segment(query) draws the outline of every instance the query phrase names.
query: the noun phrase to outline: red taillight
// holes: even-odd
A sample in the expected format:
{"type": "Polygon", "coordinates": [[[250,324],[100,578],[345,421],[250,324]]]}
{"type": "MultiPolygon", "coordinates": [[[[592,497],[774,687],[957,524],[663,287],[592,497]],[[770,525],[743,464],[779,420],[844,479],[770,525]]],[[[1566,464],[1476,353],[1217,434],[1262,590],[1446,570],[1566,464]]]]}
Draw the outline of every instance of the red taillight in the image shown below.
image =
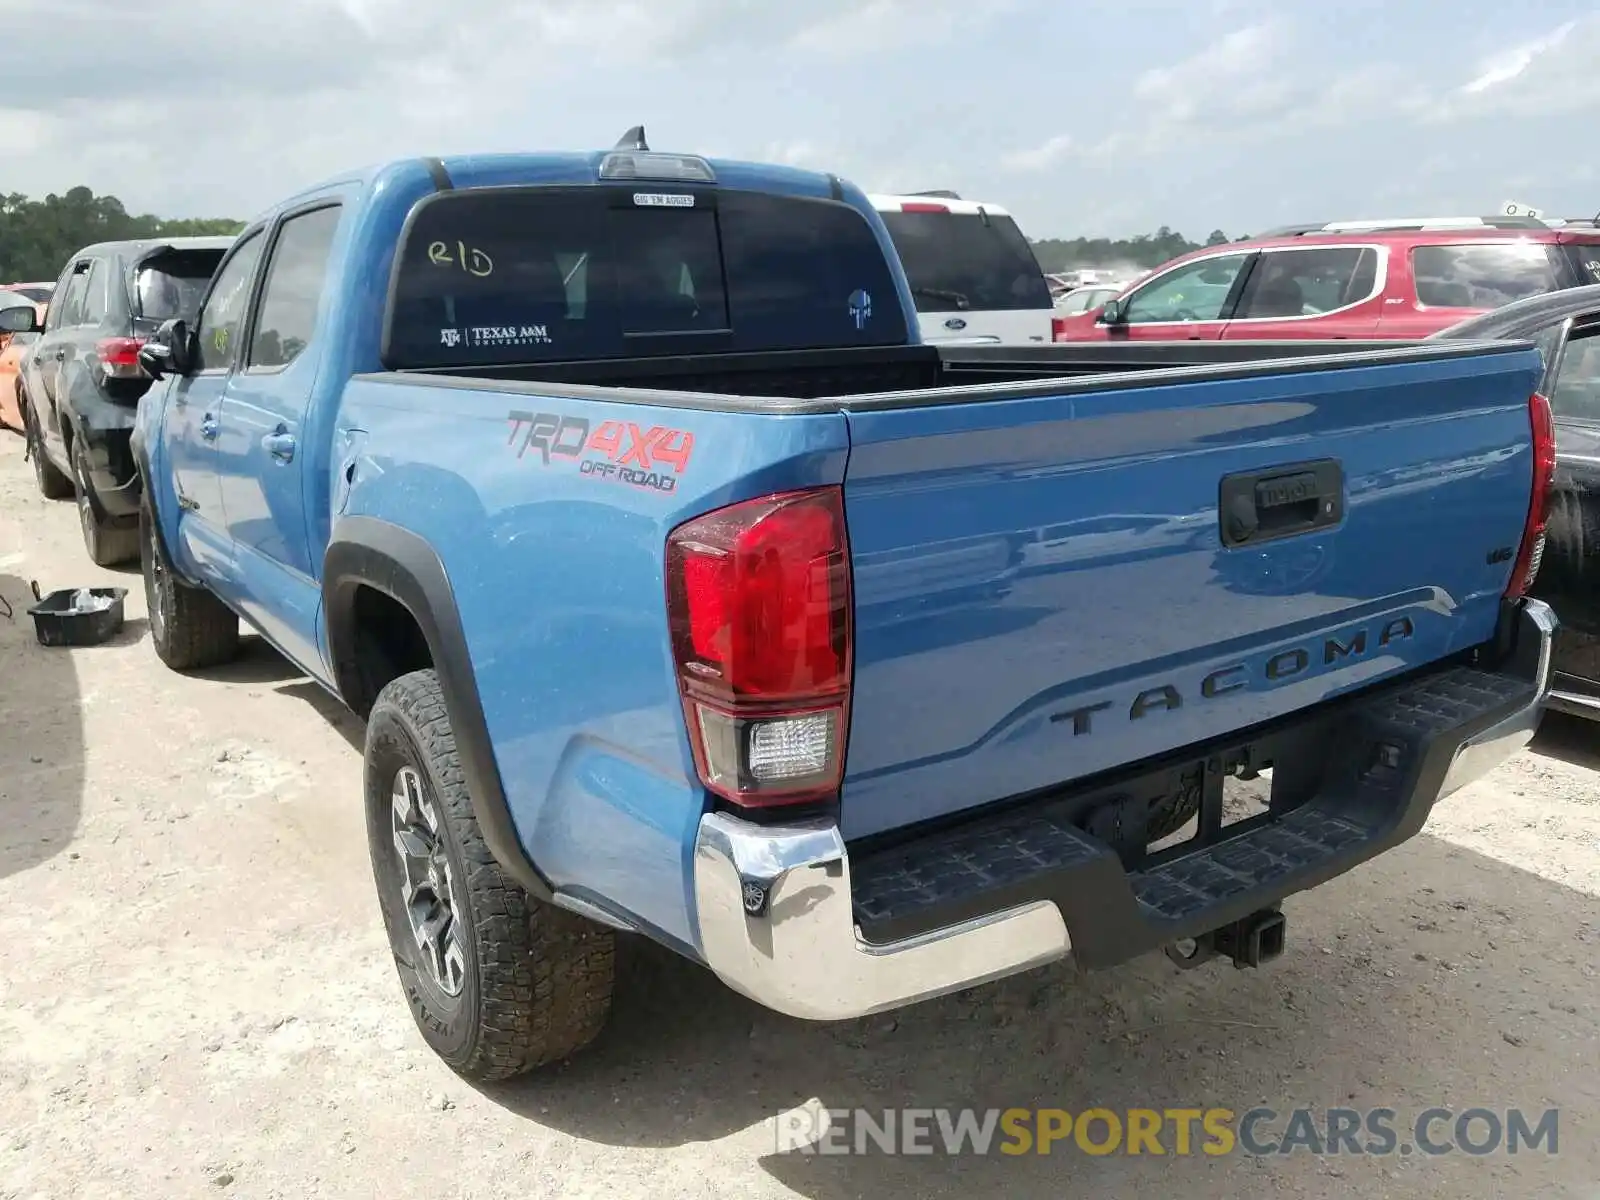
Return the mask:
{"type": "Polygon", "coordinates": [[[96,355],[102,372],[109,377],[122,378],[134,378],[143,377],[145,373],[138,360],[138,352],[143,344],[143,339],[127,337],[99,339],[96,345],[96,355]]]}
{"type": "Polygon", "coordinates": [[[1521,542],[1505,595],[1507,599],[1518,599],[1527,593],[1537,577],[1546,541],[1546,529],[1556,468],[1555,428],[1549,400],[1535,392],[1528,401],[1532,435],[1533,477],[1529,508],[1521,542]]]}
{"type": "Polygon", "coordinates": [[[668,611],[676,669],[697,770],[705,787],[734,803],[749,807],[811,801],[834,796],[841,784],[852,674],[851,577],[841,489],[836,486],[769,496],[720,509],[679,526],[668,536],[666,554],[668,611]]]}
{"type": "Polygon", "coordinates": [[[901,203],[900,211],[904,213],[947,213],[951,210],[947,205],[925,202],[906,201],[901,203]]]}
{"type": "Polygon", "coordinates": [[[1067,329],[1065,317],[1052,317],[1052,342],[1059,342],[1065,340],[1065,336],[1067,329]]]}

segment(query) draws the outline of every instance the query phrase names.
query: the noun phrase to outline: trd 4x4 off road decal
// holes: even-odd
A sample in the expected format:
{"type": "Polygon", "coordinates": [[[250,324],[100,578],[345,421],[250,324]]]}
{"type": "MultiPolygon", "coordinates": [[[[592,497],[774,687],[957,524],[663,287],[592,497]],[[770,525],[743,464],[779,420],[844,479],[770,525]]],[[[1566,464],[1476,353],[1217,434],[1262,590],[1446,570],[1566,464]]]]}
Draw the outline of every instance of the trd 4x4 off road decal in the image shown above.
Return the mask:
{"type": "Polygon", "coordinates": [[[644,428],[633,422],[603,421],[594,429],[589,419],[558,414],[512,411],[507,415],[512,427],[507,442],[521,459],[533,450],[546,468],[554,461],[576,462],[579,473],[592,477],[665,492],[674,491],[691,458],[695,438],[691,432],[662,426],[644,428]]]}

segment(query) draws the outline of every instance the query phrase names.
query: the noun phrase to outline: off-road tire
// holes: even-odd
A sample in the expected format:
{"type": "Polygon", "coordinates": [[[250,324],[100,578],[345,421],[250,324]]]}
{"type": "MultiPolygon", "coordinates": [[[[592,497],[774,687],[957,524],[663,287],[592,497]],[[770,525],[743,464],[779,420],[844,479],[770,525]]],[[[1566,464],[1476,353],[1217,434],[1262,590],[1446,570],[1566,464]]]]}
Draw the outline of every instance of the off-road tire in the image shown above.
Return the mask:
{"type": "Polygon", "coordinates": [[[152,643],[160,660],[172,670],[187,671],[225,664],[237,656],[239,642],[239,617],[207,590],[184,585],[175,574],[160,540],[147,497],[141,505],[139,528],[139,552],[152,643]]]}
{"type": "Polygon", "coordinates": [[[28,456],[31,460],[38,490],[46,499],[59,500],[69,498],[75,494],[74,482],[54,466],[45,454],[42,436],[38,429],[36,416],[26,394],[22,394],[22,416],[28,456]]]}
{"type": "Polygon", "coordinates": [[[90,472],[85,449],[82,441],[75,441],[71,450],[79,522],[86,550],[95,565],[113,567],[139,558],[141,533],[137,524],[119,526],[111,522],[101,510],[90,483],[90,472]]]}
{"type": "Polygon", "coordinates": [[[503,1080],[569,1057],[599,1036],[609,1016],[615,973],[615,934],[609,929],[561,909],[535,901],[504,873],[486,846],[474,813],[436,673],[430,669],[404,675],[383,687],[368,718],[365,752],[365,783],[369,845],[382,914],[403,991],[426,1043],[461,1077],[476,1082],[503,1080]],[[391,799],[397,775],[408,765],[416,771],[438,817],[438,835],[455,881],[456,922],[465,962],[461,992],[452,998],[424,969],[404,906],[401,865],[396,851],[391,799]]]}

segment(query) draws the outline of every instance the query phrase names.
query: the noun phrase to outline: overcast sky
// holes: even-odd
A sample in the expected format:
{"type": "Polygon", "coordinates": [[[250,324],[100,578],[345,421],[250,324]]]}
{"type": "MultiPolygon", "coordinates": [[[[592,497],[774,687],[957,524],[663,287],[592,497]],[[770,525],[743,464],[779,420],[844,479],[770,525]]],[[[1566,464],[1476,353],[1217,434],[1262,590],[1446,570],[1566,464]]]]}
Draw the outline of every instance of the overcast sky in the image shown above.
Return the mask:
{"type": "Polygon", "coordinates": [[[1168,224],[1197,239],[1219,226],[1234,235],[1284,221],[1489,210],[1511,199],[1567,216],[1600,212],[1595,150],[1600,122],[1600,5],[1553,0],[1343,0],[1253,3],[1226,0],[335,0],[0,0],[0,190],[40,195],[81,183],[120,196],[130,209],[176,216],[248,216],[302,185],[356,164],[420,153],[608,147],[629,125],[643,121],[656,148],[789,162],[834,170],[873,190],[945,188],[1012,207],[1031,236],[1124,235],[1168,224]]]}

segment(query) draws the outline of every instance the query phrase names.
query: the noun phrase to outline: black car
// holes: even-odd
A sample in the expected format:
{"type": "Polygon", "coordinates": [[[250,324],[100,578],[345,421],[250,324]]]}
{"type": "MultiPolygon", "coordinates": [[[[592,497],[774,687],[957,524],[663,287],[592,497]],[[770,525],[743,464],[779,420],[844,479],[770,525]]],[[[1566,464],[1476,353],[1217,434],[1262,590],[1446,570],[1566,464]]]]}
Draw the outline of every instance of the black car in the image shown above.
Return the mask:
{"type": "MultiPolygon", "coordinates": [[[[152,382],[138,362],[138,348],[167,318],[192,318],[214,270],[234,239],[224,236],[99,243],[83,249],[68,262],[56,286],[42,331],[22,369],[20,391],[22,418],[40,492],[51,499],[76,495],[86,548],[96,564],[113,565],[138,557],[139,481],[128,446],[138,400],[152,382]]],[[[0,312],[0,326],[12,333],[38,329],[32,308],[0,312]]]]}
{"type": "Polygon", "coordinates": [[[1463,321],[1434,334],[1434,338],[1531,340],[1541,349],[1546,369],[1540,392],[1549,399],[1556,426],[1557,471],[1547,530],[1547,542],[1532,593],[1552,604],[1562,624],[1555,643],[1555,681],[1549,707],[1600,721],[1600,284],[1533,296],[1463,321]]]}

